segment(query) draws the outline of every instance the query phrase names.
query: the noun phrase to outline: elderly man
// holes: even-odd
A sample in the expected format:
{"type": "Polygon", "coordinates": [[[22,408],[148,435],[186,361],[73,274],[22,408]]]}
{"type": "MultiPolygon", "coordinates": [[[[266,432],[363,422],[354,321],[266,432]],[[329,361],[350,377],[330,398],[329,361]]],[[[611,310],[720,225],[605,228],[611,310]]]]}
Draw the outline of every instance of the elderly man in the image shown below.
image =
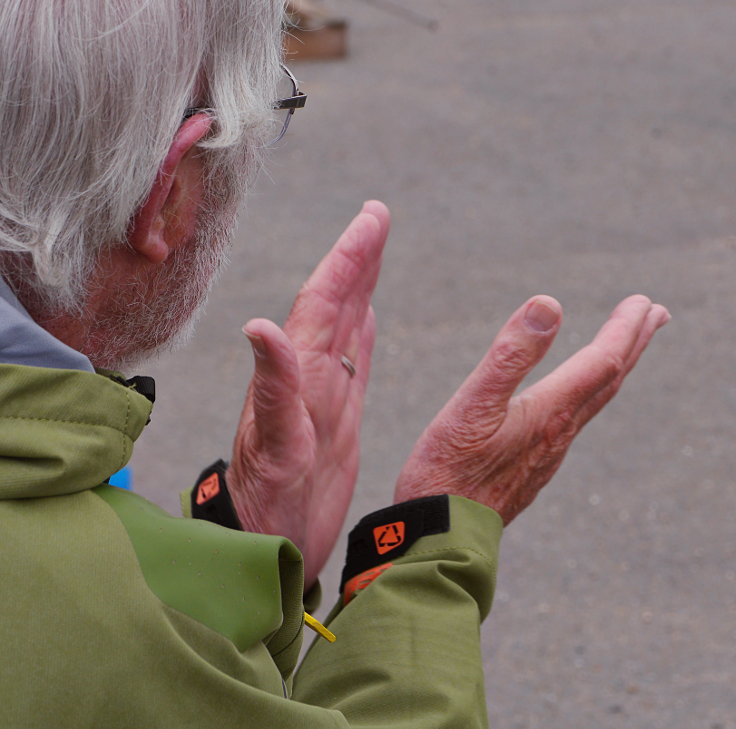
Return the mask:
{"type": "Polygon", "coordinates": [[[516,387],[545,354],[560,326],[561,310],[554,298],[534,296],[509,319],[482,361],[421,437],[395,486],[394,504],[363,519],[351,533],[339,601],[324,627],[310,620],[321,634],[295,674],[305,618],[304,608],[318,600],[317,578],[341,528],[356,479],[359,426],[375,328],[370,302],[389,225],[386,207],[368,202],[302,289],[283,329],[261,318],[245,325],[257,363],[229,463],[206,469],[184,507],[193,520],[172,518],[138,496],[110,487],[106,480],[126,463],[151,411],[152,385],[147,378],[126,379],[117,372],[179,339],[189,327],[224,256],[239,201],[265,150],[304,99],[280,64],[280,0],[5,0],[0,8],[0,273],[0,582],[3,586],[0,673],[0,722],[3,727],[130,727],[305,727],[469,727],[486,725],[478,626],[490,609],[500,533],[551,478],[576,433],[613,396],[668,313],[641,295],[623,301],[592,343],[538,383],[514,397],[516,387]]]}

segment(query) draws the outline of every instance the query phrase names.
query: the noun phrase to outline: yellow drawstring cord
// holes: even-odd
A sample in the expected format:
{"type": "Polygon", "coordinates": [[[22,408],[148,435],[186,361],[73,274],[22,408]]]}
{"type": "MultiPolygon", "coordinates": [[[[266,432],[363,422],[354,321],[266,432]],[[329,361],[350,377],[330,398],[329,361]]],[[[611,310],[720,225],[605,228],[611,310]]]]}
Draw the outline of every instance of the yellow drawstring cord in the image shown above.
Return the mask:
{"type": "Polygon", "coordinates": [[[306,612],[304,614],[305,624],[329,642],[333,644],[336,640],[336,636],[331,631],[306,612]]]}

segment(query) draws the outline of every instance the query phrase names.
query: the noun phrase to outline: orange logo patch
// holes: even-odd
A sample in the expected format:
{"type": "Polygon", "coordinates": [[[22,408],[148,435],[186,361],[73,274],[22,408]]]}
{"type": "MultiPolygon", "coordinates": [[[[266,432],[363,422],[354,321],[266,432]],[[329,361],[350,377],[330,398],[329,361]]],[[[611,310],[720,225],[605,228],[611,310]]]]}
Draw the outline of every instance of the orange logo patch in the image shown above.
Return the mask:
{"type": "Polygon", "coordinates": [[[380,575],[393,565],[390,562],[365,571],[357,575],[347,582],[344,589],[344,604],[346,604],[360,591],[367,587],[380,575]]]}
{"type": "Polygon", "coordinates": [[[373,533],[377,552],[382,555],[394,549],[403,544],[405,537],[405,523],[401,521],[374,528],[373,533]]]}
{"type": "Polygon", "coordinates": [[[217,474],[213,474],[202,482],[199,485],[196,498],[196,503],[200,505],[208,501],[220,493],[219,480],[217,474]]]}

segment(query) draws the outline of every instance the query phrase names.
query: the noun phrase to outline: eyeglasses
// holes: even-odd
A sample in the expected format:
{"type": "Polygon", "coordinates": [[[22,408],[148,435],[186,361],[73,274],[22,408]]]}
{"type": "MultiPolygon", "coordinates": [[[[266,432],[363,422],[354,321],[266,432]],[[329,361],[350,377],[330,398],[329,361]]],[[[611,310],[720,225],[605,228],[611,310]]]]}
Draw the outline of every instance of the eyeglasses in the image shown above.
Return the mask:
{"type": "Polygon", "coordinates": [[[307,95],[298,90],[298,82],[288,67],[282,64],[281,66],[283,73],[279,86],[279,96],[273,107],[276,112],[276,118],[277,128],[280,124],[279,134],[268,144],[273,145],[279,142],[286,132],[293,115],[298,108],[303,108],[306,103],[307,95]]]}
{"type": "MultiPolygon", "coordinates": [[[[307,95],[298,90],[298,82],[290,70],[283,63],[281,67],[283,74],[278,86],[278,97],[273,106],[274,113],[274,127],[275,135],[267,146],[273,146],[281,140],[286,132],[292,117],[296,109],[305,107],[307,95]]],[[[207,107],[190,107],[184,112],[183,119],[185,120],[202,111],[207,111],[207,107]]]]}

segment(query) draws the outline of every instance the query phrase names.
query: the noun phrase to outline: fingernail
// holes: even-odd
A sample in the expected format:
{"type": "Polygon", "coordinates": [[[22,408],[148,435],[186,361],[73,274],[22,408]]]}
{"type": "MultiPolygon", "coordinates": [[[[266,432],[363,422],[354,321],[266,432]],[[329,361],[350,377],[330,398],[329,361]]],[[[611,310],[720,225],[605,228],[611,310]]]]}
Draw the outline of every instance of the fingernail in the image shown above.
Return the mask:
{"type": "Polygon", "coordinates": [[[260,357],[264,357],[266,353],[263,341],[261,337],[257,335],[253,334],[249,332],[245,329],[241,330],[249,340],[251,344],[255,354],[260,357]]]}
{"type": "Polygon", "coordinates": [[[559,312],[540,301],[535,301],[529,307],[525,315],[525,323],[532,329],[538,332],[546,332],[552,329],[559,320],[559,312]]]}

